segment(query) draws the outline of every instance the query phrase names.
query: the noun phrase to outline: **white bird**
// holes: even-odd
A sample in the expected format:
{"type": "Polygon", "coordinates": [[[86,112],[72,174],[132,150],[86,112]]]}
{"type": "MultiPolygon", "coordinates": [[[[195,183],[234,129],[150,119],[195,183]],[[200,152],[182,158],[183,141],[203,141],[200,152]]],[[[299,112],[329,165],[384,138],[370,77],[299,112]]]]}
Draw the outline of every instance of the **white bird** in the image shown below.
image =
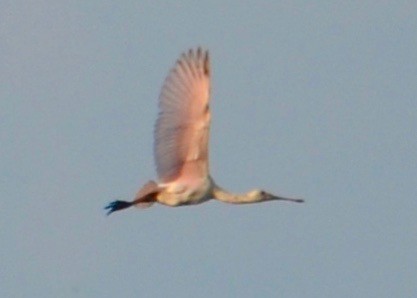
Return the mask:
{"type": "Polygon", "coordinates": [[[140,189],[132,201],[114,201],[107,206],[108,214],[133,206],[145,208],[157,202],[161,204],[174,207],[178,206],[199,204],[214,198],[225,203],[242,204],[276,200],[288,201],[302,203],[302,199],[287,198],[273,195],[265,191],[256,189],[244,194],[234,194],[227,191],[217,185],[209,174],[208,153],[208,145],[211,115],[210,110],[210,65],[208,52],[199,48],[194,52],[191,48],[187,53],[183,53],[165,79],[159,99],[159,106],[160,110],[154,132],[154,155],[159,182],[149,181],[140,189]]]}

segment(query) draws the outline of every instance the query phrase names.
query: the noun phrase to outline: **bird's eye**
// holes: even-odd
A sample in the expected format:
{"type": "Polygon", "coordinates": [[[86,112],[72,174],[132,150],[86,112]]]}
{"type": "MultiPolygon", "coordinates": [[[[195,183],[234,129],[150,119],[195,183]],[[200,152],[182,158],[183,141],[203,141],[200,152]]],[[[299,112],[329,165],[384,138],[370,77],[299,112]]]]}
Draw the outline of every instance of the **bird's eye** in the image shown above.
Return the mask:
{"type": "Polygon", "coordinates": [[[266,194],[266,192],[264,191],[260,191],[260,194],[263,196],[267,195],[266,194]]]}

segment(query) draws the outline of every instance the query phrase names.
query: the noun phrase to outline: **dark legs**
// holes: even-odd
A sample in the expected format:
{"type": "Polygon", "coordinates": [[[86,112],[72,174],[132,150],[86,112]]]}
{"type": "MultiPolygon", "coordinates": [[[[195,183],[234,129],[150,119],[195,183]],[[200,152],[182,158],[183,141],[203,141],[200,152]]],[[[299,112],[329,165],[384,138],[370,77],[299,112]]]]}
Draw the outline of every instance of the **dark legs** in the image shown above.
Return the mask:
{"type": "Polygon", "coordinates": [[[134,204],[131,202],[117,200],[112,202],[104,208],[108,210],[107,215],[109,215],[114,212],[117,211],[125,209],[132,206],[134,204]]]}

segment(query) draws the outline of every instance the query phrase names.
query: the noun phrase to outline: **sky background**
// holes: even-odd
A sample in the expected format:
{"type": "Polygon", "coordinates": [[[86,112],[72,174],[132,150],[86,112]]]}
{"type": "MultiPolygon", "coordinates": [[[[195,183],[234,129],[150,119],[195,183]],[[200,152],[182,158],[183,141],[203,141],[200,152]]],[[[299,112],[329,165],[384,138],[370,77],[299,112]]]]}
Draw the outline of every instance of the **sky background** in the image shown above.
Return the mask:
{"type": "Polygon", "coordinates": [[[163,1],[6,1],[0,3],[0,297],[417,297],[417,5],[415,1],[163,1]],[[236,193],[258,187],[282,195],[303,197],[307,202],[303,205],[280,202],[235,206],[213,201],[192,207],[172,208],[158,205],[146,210],[132,209],[106,217],[103,207],[113,199],[130,199],[142,184],[155,177],[152,149],[154,123],[157,113],[157,100],[164,78],[181,52],[199,45],[209,48],[212,60],[212,124],[210,146],[211,173],[219,184],[236,193]]]}

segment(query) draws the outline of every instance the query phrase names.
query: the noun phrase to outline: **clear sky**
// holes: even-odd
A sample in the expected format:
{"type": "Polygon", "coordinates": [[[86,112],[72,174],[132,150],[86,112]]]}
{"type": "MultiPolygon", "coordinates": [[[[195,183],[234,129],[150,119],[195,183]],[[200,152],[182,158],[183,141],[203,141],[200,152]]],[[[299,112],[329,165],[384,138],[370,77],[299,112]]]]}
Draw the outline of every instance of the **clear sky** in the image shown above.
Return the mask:
{"type": "Polygon", "coordinates": [[[23,1],[0,1],[0,297],[417,297],[417,3],[412,1],[170,1],[23,1]],[[170,208],[159,205],[146,210],[132,209],[106,217],[103,207],[113,199],[130,199],[142,184],[155,176],[152,152],[153,127],[157,112],[157,100],[163,80],[181,52],[199,44],[210,50],[213,70],[212,119],[210,154],[211,172],[218,183],[232,191],[240,192],[259,187],[281,195],[300,196],[308,201],[303,205],[275,202],[242,206],[233,206],[214,201],[192,207],[170,208]]]}

